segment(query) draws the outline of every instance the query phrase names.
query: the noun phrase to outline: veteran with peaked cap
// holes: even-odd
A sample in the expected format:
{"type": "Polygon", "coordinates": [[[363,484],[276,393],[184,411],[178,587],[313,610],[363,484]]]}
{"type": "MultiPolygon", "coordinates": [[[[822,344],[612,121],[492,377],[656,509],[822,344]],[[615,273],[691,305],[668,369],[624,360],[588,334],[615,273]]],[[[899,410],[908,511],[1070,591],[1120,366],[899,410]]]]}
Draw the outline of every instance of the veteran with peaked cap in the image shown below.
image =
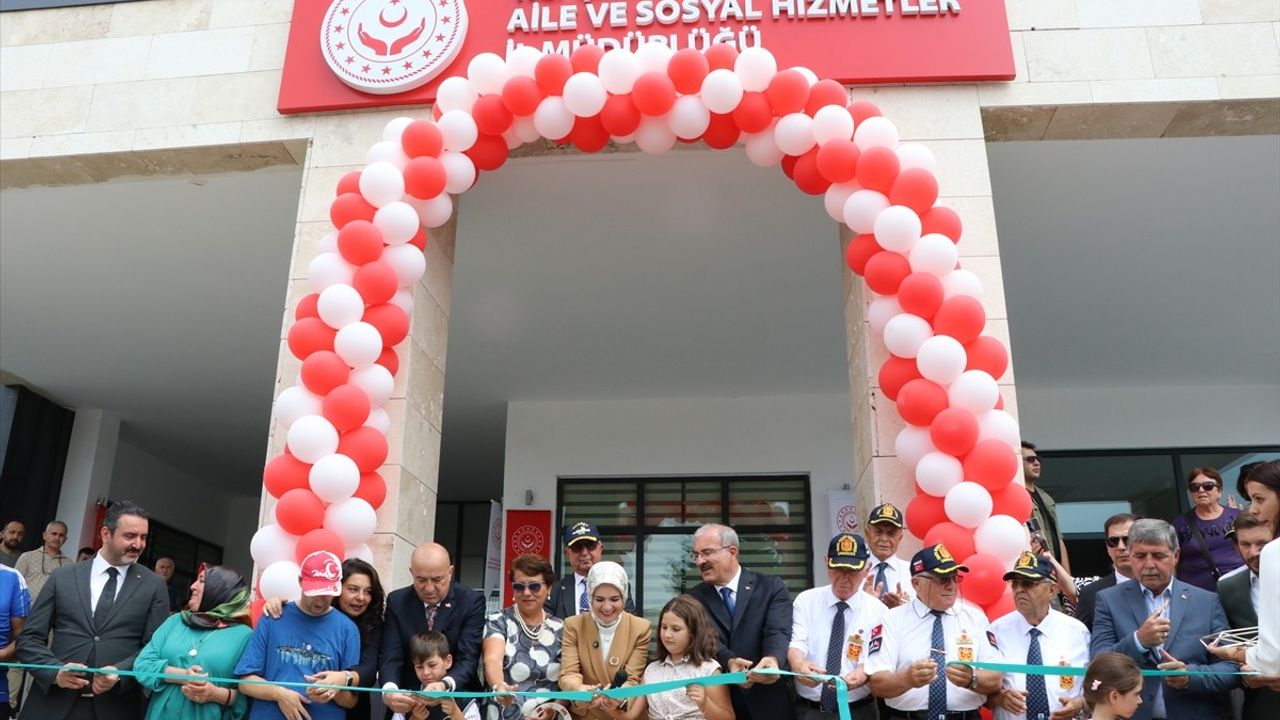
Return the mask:
{"type": "MultiPolygon", "coordinates": [[[[587,576],[592,566],[601,560],[604,550],[602,536],[596,524],[584,521],[566,525],[563,530],[563,542],[565,557],[573,568],[573,573],[566,573],[552,587],[544,606],[547,612],[563,619],[590,612],[590,606],[587,576]]],[[[634,604],[628,592],[624,610],[631,613],[635,612],[634,604]]]]}
{"type": "Polygon", "coordinates": [[[896,555],[904,533],[904,517],[902,511],[890,503],[884,503],[872,509],[867,522],[867,538],[871,555],[865,583],[863,589],[872,594],[890,608],[901,606],[911,599],[911,575],[907,561],[896,555]]]}
{"type": "MultiPolygon", "coordinates": [[[[863,668],[867,644],[872,630],[879,626],[887,609],[879,600],[867,593],[859,592],[867,571],[870,554],[865,540],[857,534],[840,533],[831,539],[826,556],[828,585],[803,591],[794,599],[792,635],[788,651],[788,664],[793,672],[841,676],[849,686],[850,716],[856,720],[876,720],[878,714],[863,668]]],[[[796,687],[803,710],[801,720],[815,720],[838,717],[837,696],[834,684],[797,676],[796,687]]]]}
{"type": "MultiPolygon", "coordinates": [[[[1007,662],[1031,665],[1056,665],[1080,667],[1088,664],[1090,633],[1081,622],[1050,607],[1057,583],[1056,570],[1047,558],[1025,551],[1004,578],[1010,584],[1017,609],[995,620],[990,627],[1007,662]]],[[[1083,694],[1079,678],[1067,675],[1059,676],[1010,673],[1004,675],[1002,689],[991,698],[995,720],[1012,720],[1016,718],[1066,720],[1075,716],[1083,709],[1083,694]]]]}
{"type": "Polygon", "coordinates": [[[1001,656],[995,636],[989,630],[987,620],[979,609],[959,601],[960,580],[967,567],[958,563],[943,544],[924,547],[910,562],[911,581],[916,597],[904,605],[887,611],[881,626],[874,629],[867,648],[866,670],[874,694],[886,699],[890,718],[913,720],[979,720],[978,708],[1001,687],[1001,673],[959,665],[946,665],[950,662],[1000,662],[1001,656]]]}

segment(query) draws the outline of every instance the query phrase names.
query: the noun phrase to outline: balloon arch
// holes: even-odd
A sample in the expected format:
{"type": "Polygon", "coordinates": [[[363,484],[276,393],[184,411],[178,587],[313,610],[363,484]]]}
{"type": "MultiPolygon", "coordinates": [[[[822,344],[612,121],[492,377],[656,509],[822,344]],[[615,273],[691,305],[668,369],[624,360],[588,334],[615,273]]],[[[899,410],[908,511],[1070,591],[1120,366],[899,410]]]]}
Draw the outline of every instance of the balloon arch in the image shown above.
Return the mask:
{"type": "Polygon", "coordinates": [[[850,102],[845,87],[803,68],[779,69],[769,50],[716,44],[704,52],[647,44],[634,52],[582,46],[566,57],[522,46],[507,58],[482,53],[470,61],[466,77],[450,77],[441,84],[431,119],[396,118],[367,153],[368,165],[341,178],[329,211],[335,229],[324,236],[308,270],[313,292],[302,299],[286,338],[289,349],[302,363],[297,382],[276,399],[275,417],[287,432],[287,448],[265,466],[264,487],[276,500],[274,522],[257,530],[250,551],[263,570],[257,587],[266,596],[296,596],[299,559],[320,548],[365,560],[387,488],[378,470],[387,458],[390,421],[385,409],[400,362],[394,349],[409,333],[413,286],[425,272],[426,231],[449,222],[455,195],[471,188],[480,172],[501,168],[512,149],[544,138],[591,154],[611,141],[658,155],[685,141],[724,150],[742,141],[751,163],[780,167],[802,192],[825,196],[826,213],[855,232],[844,259],[873,293],[866,317],[891,354],[879,371],[879,386],[907,423],[895,440],[896,455],[916,478],[916,495],[905,510],[907,529],[927,543],[942,542],[972,569],[964,593],[994,616],[1013,608],[1001,576],[1028,542],[1029,495],[1015,479],[1019,471],[1019,426],[1003,407],[996,381],[1008,368],[1008,352],[1001,340],[985,334],[980,280],[957,262],[962,223],[956,212],[937,204],[934,155],[920,144],[900,144],[897,128],[871,102],[850,102]]]}

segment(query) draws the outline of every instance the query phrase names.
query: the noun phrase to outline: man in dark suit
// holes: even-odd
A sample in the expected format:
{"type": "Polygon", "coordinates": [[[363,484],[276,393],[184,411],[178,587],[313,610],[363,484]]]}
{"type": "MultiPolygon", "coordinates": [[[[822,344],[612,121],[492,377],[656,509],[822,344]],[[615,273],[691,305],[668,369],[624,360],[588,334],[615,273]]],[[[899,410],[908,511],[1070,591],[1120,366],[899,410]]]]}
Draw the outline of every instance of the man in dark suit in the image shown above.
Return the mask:
{"type": "MultiPolygon", "coordinates": [[[[447,549],[437,543],[425,543],[416,547],[411,557],[410,569],[413,585],[393,591],[388,595],[381,649],[380,677],[385,687],[391,683],[397,690],[470,691],[479,689],[478,674],[481,658],[481,643],[485,620],[485,602],[482,594],[453,580],[454,569],[447,549]],[[444,680],[421,688],[408,649],[412,636],[429,630],[443,633],[448,640],[453,664],[444,680]]],[[[388,711],[407,714],[425,701],[420,697],[402,693],[389,693],[383,696],[388,711]]]]}
{"type": "Polygon", "coordinates": [[[1075,610],[1075,617],[1088,628],[1092,629],[1097,593],[1133,578],[1128,541],[1129,529],[1137,518],[1128,512],[1110,516],[1104,523],[1105,548],[1113,563],[1113,572],[1081,588],[1075,610]]]}
{"type": "Polygon", "coordinates": [[[168,615],[168,598],[164,583],[156,574],[137,563],[148,539],[149,523],[146,511],[129,501],[119,501],[108,508],[101,531],[102,548],[90,561],[55,569],[40,594],[17,642],[20,662],[62,666],[62,670],[32,670],[36,688],[27,698],[20,717],[24,720],[135,720],[143,715],[142,693],[136,681],[111,674],[88,675],[74,671],[78,667],[96,667],[131,670],[135,656],[168,615]],[[52,646],[46,645],[52,630],[52,646]]]}
{"type": "MultiPolygon", "coordinates": [[[[1261,549],[1273,539],[1273,532],[1270,526],[1250,513],[1242,512],[1235,519],[1230,537],[1245,565],[1223,576],[1218,583],[1219,595],[1231,629],[1258,627],[1257,606],[1260,592],[1259,577],[1261,549]]],[[[1246,676],[1241,680],[1245,687],[1242,720],[1274,720],[1280,717],[1280,693],[1257,681],[1254,676],[1246,676]]]]}
{"type": "MultiPolygon", "coordinates": [[[[552,587],[544,606],[547,612],[562,619],[567,619],[589,610],[590,604],[586,588],[586,576],[591,567],[602,559],[604,545],[597,526],[587,522],[578,522],[564,527],[563,531],[565,556],[571,560],[574,572],[559,579],[552,587]]],[[[634,614],[635,608],[633,600],[628,593],[625,602],[624,611],[634,614]]]]}
{"type": "Polygon", "coordinates": [[[1179,555],[1178,537],[1170,524],[1162,520],[1144,519],[1136,521],[1129,531],[1131,560],[1137,578],[1099,593],[1091,643],[1091,657],[1107,651],[1125,654],[1146,669],[1206,671],[1219,674],[1185,676],[1146,677],[1142,692],[1143,702],[1131,720],[1194,718],[1206,720],[1230,717],[1229,691],[1238,685],[1237,665],[1211,656],[1199,638],[1228,629],[1226,615],[1216,595],[1173,578],[1179,555]]]}
{"type": "MultiPolygon", "coordinates": [[[[791,638],[793,606],[788,590],[780,578],[760,574],[742,567],[739,562],[739,542],[737,533],[730,527],[712,524],[700,527],[693,537],[693,556],[704,581],[688,592],[707,609],[717,633],[717,660],[726,672],[783,667],[791,638]]],[[[779,683],[776,675],[754,675],[746,688],[731,687],[731,697],[736,717],[740,720],[792,720],[794,711],[787,683],[779,683]]]]}

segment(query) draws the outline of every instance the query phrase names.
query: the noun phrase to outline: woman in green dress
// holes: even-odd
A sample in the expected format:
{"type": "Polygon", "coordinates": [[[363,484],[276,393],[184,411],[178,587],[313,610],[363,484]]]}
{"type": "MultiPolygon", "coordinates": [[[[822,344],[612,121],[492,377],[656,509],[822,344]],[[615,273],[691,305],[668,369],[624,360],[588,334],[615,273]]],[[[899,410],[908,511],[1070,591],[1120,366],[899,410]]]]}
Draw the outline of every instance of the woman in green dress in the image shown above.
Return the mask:
{"type": "Polygon", "coordinates": [[[205,565],[201,567],[196,580],[191,586],[191,596],[186,610],[169,617],[156,631],[147,645],[141,650],[134,663],[134,671],[180,676],[171,679],[147,678],[138,680],[151,694],[146,720],[239,720],[247,715],[248,701],[236,687],[208,682],[202,677],[229,678],[252,634],[250,623],[250,591],[243,577],[237,572],[226,567],[205,565]]]}

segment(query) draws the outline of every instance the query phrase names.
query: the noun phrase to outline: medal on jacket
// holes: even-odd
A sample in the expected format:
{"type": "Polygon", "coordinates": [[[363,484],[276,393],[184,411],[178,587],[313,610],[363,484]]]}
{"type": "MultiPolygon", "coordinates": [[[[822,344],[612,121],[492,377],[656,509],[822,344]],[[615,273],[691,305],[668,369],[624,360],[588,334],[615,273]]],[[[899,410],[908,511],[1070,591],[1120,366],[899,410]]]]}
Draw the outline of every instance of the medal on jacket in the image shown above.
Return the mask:
{"type": "Polygon", "coordinates": [[[962,629],[957,641],[958,659],[962,662],[973,662],[975,657],[973,639],[968,635],[967,630],[962,629]]]}
{"type": "Polygon", "coordinates": [[[848,637],[846,656],[848,660],[855,663],[859,662],[863,649],[864,640],[860,630],[848,637]]]}
{"type": "MultiPolygon", "coordinates": [[[[1075,685],[1075,680],[1074,676],[1064,674],[1060,676],[1059,684],[1061,689],[1065,691],[1069,691],[1073,689],[1075,685]]],[[[1059,667],[1067,667],[1070,665],[1065,658],[1062,658],[1059,663],[1059,667]]]]}

